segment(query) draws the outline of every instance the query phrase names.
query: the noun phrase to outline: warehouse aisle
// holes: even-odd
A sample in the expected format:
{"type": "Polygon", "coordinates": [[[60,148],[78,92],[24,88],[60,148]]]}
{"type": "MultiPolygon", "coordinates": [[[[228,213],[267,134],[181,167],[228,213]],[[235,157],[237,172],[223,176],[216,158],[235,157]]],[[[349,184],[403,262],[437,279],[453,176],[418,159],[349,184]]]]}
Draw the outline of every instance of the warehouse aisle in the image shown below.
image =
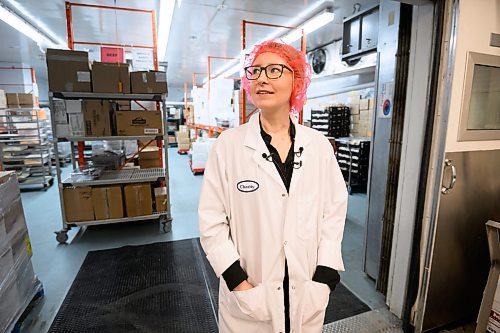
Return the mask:
{"type": "MultiPolygon", "coordinates": [[[[197,208],[203,176],[193,176],[188,166],[188,157],[179,155],[173,147],[169,152],[169,160],[173,225],[172,232],[168,234],[161,233],[158,224],[151,222],[145,222],[89,227],[80,233],[76,228],[69,232],[70,241],[69,245],[58,245],[53,232],[61,228],[61,221],[58,195],[56,186],[51,187],[47,192],[36,191],[23,193],[22,197],[33,250],[33,263],[35,271],[44,285],[45,296],[25,321],[22,332],[37,333],[47,332],[88,251],[116,248],[126,245],[136,245],[193,238],[198,237],[197,208]]],[[[349,209],[351,218],[347,220],[343,247],[346,272],[341,273],[343,284],[374,310],[385,307],[383,297],[375,291],[372,281],[367,278],[362,271],[362,254],[364,235],[364,229],[362,225],[366,196],[359,194],[354,194],[349,197],[350,202],[349,209]]],[[[69,172],[68,167],[65,172],[69,172]]]]}
{"type": "MultiPolygon", "coordinates": [[[[193,238],[199,236],[197,224],[197,207],[202,178],[193,176],[189,169],[187,156],[179,156],[176,149],[172,148],[169,152],[169,159],[172,213],[174,219],[171,233],[167,234],[162,233],[158,224],[154,222],[145,222],[89,227],[83,232],[78,232],[77,228],[72,230],[68,233],[70,241],[68,245],[58,245],[54,232],[61,229],[62,225],[57,186],[53,186],[46,192],[41,191],[27,192],[21,194],[33,251],[33,264],[35,272],[44,286],[45,296],[33,310],[25,321],[22,332],[35,333],[43,333],[47,331],[75,277],[88,251],[120,247],[126,245],[136,245],[193,238]]],[[[70,170],[66,168],[66,175],[70,170]]]]}

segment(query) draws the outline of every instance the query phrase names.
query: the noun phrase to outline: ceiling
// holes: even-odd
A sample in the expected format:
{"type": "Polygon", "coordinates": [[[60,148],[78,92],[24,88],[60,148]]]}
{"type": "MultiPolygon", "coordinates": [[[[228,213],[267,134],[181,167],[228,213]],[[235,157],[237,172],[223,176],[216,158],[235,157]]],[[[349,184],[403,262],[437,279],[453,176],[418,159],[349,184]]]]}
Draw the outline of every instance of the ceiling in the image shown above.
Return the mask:
{"type": "MultiPolygon", "coordinates": [[[[284,25],[298,25],[307,18],[297,18],[303,12],[316,7],[318,11],[325,6],[325,0],[284,0],[280,1],[256,0],[182,0],[180,7],[176,4],[166,54],[168,64],[169,100],[180,101],[183,97],[183,87],[186,80],[191,88],[192,72],[207,72],[207,56],[237,57],[241,50],[241,20],[245,20],[284,25]]],[[[73,7],[73,25],[75,40],[84,41],[152,45],[152,29],[150,17],[143,13],[127,13],[109,10],[98,10],[91,8],[73,7]]],[[[0,51],[0,62],[24,63],[35,68],[38,81],[46,80],[45,55],[35,43],[0,20],[0,33],[2,37],[2,47],[0,51]]],[[[61,42],[66,42],[66,29],[65,4],[63,0],[0,0],[32,22],[42,25],[53,33],[61,42]]],[[[335,18],[333,22],[308,36],[307,41],[308,50],[327,44],[342,38],[342,18],[352,15],[354,2],[361,3],[361,10],[377,4],[379,0],[337,0],[327,2],[333,5],[335,18]]],[[[72,2],[154,10],[158,13],[160,0],[74,0],[72,2]]],[[[274,33],[278,33],[276,29],[254,25],[247,25],[247,44],[255,43],[274,33]]],[[[214,71],[228,64],[223,60],[213,60],[211,64],[214,71]]],[[[198,78],[199,84],[205,78],[201,74],[198,78]]],[[[90,48],[83,44],[75,48],[90,48]]]]}

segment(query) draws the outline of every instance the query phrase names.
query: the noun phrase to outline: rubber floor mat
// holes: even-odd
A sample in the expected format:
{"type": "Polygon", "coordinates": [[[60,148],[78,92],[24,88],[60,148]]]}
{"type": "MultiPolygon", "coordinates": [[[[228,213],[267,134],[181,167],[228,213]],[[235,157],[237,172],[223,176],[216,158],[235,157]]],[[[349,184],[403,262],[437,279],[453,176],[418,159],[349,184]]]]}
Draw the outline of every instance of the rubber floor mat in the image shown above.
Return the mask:
{"type": "Polygon", "coordinates": [[[159,243],[140,246],[128,246],[115,249],[89,252],[56,316],[49,331],[53,333],[72,332],[70,333],[115,332],[123,333],[132,332],[218,332],[214,311],[205,280],[203,265],[196,239],[159,243]]]}
{"type": "MultiPolygon", "coordinates": [[[[351,292],[341,283],[337,285],[337,286],[334,292],[330,293],[330,297],[329,304],[326,311],[324,324],[328,324],[336,321],[354,316],[371,310],[369,307],[351,292]]],[[[210,287],[210,292],[211,296],[214,300],[215,308],[218,304],[218,293],[219,281],[205,256],[203,254],[202,258],[208,278],[207,280],[210,287]]],[[[201,246],[198,239],[198,244],[201,250],[201,246]]],[[[202,249],[200,253],[203,253],[202,249]]]]}
{"type": "MultiPolygon", "coordinates": [[[[198,239],[167,242],[138,246],[130,246],[114,249],[89,252],[55,318],[49,331],[50,333],[137,332],[178,332],[201,333],[218,332],[217,321],[219,280],[213,271],[204,254],[198,239]]],[[[331,295],[325,318],[325,324],[356,315],[370,310],[368,306],[361,301],[340,283],[331,295]]]]}

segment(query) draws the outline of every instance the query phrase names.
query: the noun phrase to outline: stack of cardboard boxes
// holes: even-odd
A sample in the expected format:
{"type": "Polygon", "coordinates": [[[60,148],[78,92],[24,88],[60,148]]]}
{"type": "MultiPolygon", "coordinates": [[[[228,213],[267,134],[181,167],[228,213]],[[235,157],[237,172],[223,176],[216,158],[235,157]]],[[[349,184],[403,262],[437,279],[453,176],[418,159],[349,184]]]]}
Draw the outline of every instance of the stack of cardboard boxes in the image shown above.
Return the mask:
{"type": "Polygon", "coordinates": [[[153,203],[152,187],[151,183],[133,183],[122,186],[120,185],[100,186],[92,187],[88,186],[76,187],[67,187],[63,189],[64,208],[67,222],[75,222],[99,220],[116,219],[126,217],[134,217],[148,215],[165,210],[166,189],[159,187],[153,189],[154,201],[153,203]]]}
{"type": "Polygon", "coordinates": [[[139,165],[141,169],[153,168],[157,168],[161,167],[160,158],[160,152],[158,147],[148,146],[147,145],[139,154],[139,165]]]}
{"type": "MultiPolygon", "coordinates": [[[[129,72],[129,65],[122,63],[109,63],[95,62],[90,66],[87,52],[67,50],[47,49],[47,61],[49,84],[49,90],[53,92],[83,92],[106,93],[135,93],[139,94],[148,93],[162,94],[167,93],[167,86],[166,73],[161,71],[129,72]]],[[[131,111],[132,109],[130,101],[115,101],[111,103],[107,100],[65,101],[56,100],[54,104],[57,126],[55,134],[59,137],[80,136],[97,137],[117,135],[122,136],[155,135],[162,135],[163,131],[161,111],[131,111]]]]}
{"type": "Polygon", "coordinates": [[[13,172],[0,172],[0,285],[0,331],[6,331],[24,311],[37,292],[41,288],[41,284],[34,273],[31,258],[32,253],[20,195],[19,187],[16,176],[13,172]]]}
{"type": "Polygon", "coordinates": [[[179,127],[179,131],[177,132],[177,136],[178,150],[181,151],[188,151],[190,148],[191,144],[189,135],[189,131],[187,127],[188,126],[182,125],[180,126],[179,127]]]}
{"type": "Polygon", "coordinates": [[[7,105],[10,108],[32,108],[38,106],[37,99],[32,93],[7,93],[5,94],[7,105]]]}
{"type": "Polygon", "coordinates": [[[216,139],[214,138],[199,138],[198,141],[192,143],[192,152],[191,159],[192,157],[192,162],[191,166],[193,170],[198,169],[204,169],[207,161],[208,160],[208,156],[212,146],[216,139]]]}
{"type": "Polygon", "coordinates": [[[48,49],[46,57],[47,61],[49,85],[49,90],[53,92],[86,92],[109,93],[163,94],[168,92],[167,84],[166,73],[162,71],[149,71],[129,72],[129,65],[124,63],[114,63],[94,62],[90,65],[87,52],[70,50],[48,49]]]}
{"type": "Polygon", "coordinates": [[[124,136],[159,135],[163,135],[163,129],[161,115],[161,111],[116,111],[124,107],[123,104],[112,103],[107,100],[54,100],[54,111],[56,126],[56,136],[62,138],[66,137],[83,136],[89,137],[124,136]]]}

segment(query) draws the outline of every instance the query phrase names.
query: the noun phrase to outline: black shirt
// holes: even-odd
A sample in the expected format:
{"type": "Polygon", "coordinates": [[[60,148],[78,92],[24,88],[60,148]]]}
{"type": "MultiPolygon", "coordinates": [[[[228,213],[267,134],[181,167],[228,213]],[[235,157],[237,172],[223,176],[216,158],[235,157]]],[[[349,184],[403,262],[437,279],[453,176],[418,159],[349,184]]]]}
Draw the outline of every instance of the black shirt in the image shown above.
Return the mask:
{"type": "Polygon", "coordinates": [[[287,155],[285,162],[282,162],[280,155],[276,148],[271,144],[272,136],[265,132],[259,119],[261,135],[271,155],[272,161],[275,165],[278,172],[288,192],[289,192],[290,185],[294,168],[293,166],[294,158],[295,127],[292,121],[290,119],[290,127],[289,132],[291,140],[291,146],[287,155]]]}

